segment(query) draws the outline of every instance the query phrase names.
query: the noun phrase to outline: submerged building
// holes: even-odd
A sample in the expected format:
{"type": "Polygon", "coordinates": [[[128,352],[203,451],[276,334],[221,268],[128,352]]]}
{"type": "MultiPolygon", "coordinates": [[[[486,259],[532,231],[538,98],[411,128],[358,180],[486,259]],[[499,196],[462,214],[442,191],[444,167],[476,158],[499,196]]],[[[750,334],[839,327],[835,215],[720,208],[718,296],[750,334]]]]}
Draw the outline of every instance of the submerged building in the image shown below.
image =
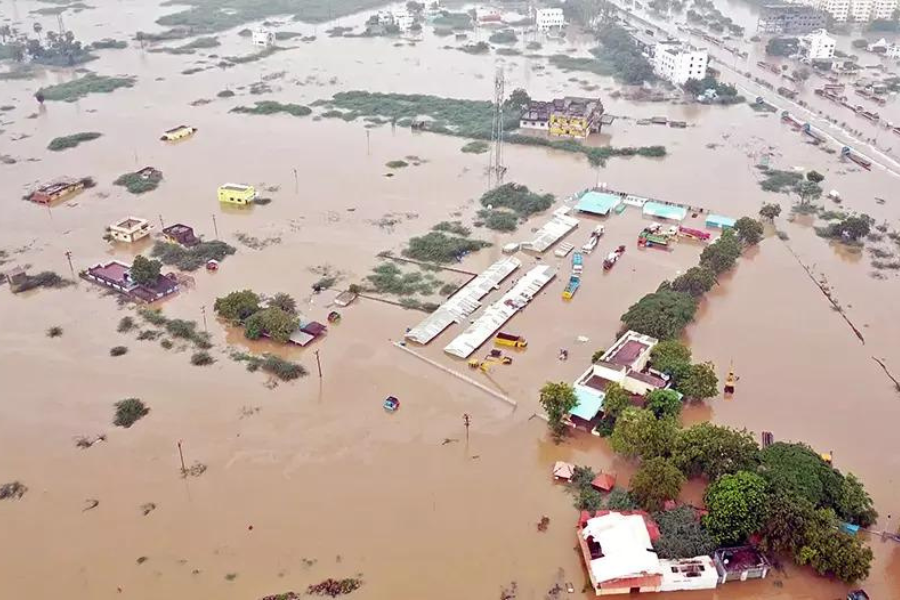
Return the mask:
{"type": "Polygon", "coordinates": [[[826,13],[811,6],[796,4],[774,4],[761,7],[761,11],[758,19],[757,30],[762,33],[781,35],[800,35],[826,28],[828,18],[826,13]]]}
{"type": "Polygon", "coordinates": [[[646,513],[639,511],[597,511],[593,517],[586,513],[582,513],[577,532],[578,542],[591,584],[597,596],[641,593],[715,589],[720,577],[710,556],[699,556],[687,559],[670,560],[660,559],[653,549],[653,542],[660,537],[658,528],[646,513]]]}
{"type": "Polygon", "coordinates": [[[520,118],[520,129],[533,129],[546,131],[553,136],[583,139],[592,133],[600,132],[602,125],[611,121],[604,119],[604,106],[599,98],[595,99],[576,97],[566,97],[549,101],[532,101],[525,109],[520,118]]]}
{"type": "Polygon", "coordinates": [[[80,273],[81,277],[98,285],[108,288],[134,300],[150,303],[164,298],[177,292],[179,287],[175,274],[158,274],[156,282],[140,284],[135,282],[131,275],[131,265],[118,261],[111,261],[107,263],[99,263],[80,273]]]}
{"type": "Polygon", "coordinates": [[[149,236],[153,227],[146,219],[129,216],[114,223],[107,228],[110,238],[114,241],[126,243],[133,243],[149,236]]]}

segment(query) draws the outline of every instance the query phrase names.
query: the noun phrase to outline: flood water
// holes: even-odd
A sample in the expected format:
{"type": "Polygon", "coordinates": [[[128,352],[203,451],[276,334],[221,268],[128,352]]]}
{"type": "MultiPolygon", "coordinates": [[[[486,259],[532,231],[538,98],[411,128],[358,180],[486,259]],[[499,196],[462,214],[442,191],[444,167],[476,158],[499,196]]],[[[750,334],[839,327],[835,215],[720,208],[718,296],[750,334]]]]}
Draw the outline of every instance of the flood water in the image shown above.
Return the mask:
{"type": "MultiPolygon", "coordinates": [[[[515,581],[519,598],[543,598],[556,583],[572,582],[580,593],[586,578],[575,545],[572,499],[549,478],[553,461],[566,460],[616,472],[625,484],[633,467],[612,454],[605,440],[582,434],[556,447],[537,418],[537,391],[546,380],[573,381],[587,366],[593,351],[611,344],[625,309],[664,280],[695,264],[701,248],[684,242],[669,253],[637,250],[633,241],[645,222],[633,208],[608,219],[600,247],[586,262],[584,284],[570,304],[560,300],[568,261],[545,256],[543,262],[561,264],[560,276],[506,327],[529,339],[529,349],[485,377],[441,351],[464,326],[455,324],[420,353],[504,393],[519,404],[514,408],[392,346],[425,314],[361,299],[313,346],[303,350],[248,343],[213,317],[214,298],[238,289],[291,293],[309,317],[322,321],[329,310],[310,290],[325,265],[341,273],[341,287],[363,279],[383,250],[400,251],[407,239],[448,218],[471,223],[487,184],[485,155],[461,154],[463,139],[337,120],[229,114],[231,108],[267,99],[306,104],[352,89],[490,99],[496,65],[503,65],[508,88],[525,87],[534,98],[585,94],[584,85],[596,85],[608,111],[621,117],[596,142],[619,146],[665,144],[666,159],[613,159],[599,172],[579,156],[529,147],[506,147],[507,179],[562,198],[596,184],[737,216],[755,215],[763,202],[780,201],[786,211],[776,224],[789,239],[769,234],[707,298],[686,335],[697,359],[712,360],[723,377],[731,363],[741,378],[737,395],[688,410],[685,421],[711,420],[834,452],[836,467],[860,475],[882,515],[877,529],[898,528],[900,452],[893,433],[900,418],[900,395],[873,358],[900,374],[899,278],[891,271],[873,279],[868,253],[853,256],[817,237],[807,221],[786,219],[791,199],[760,191],[756,164],[765,154],[776,168],[818,169],[844,198],[843,206],[900,229],[896,178],[884,170],[862,171],[805,142],[774,116],[761,116],[746,108],[633,103],[608,97],[615,82],[592,74],[558,72],[544,58],[473,56],[443,46],[459,44],[426,31],[417,45],[396,47],[393,39],[330,38],[323,32],[333,25],[361,25],[365,13],[316,26],[286,21],[280,29],[319,36],[256,63],[181,75],[209,53],[238,57],[254,50],[234,29],[218,35],[223,46],[187,57],[143,52],[137,47],[105,51],[86,67],[102,75],[135,75],[135,87],[39,108],[31,96],[40,86],[73,78],[71,70],[56,70],[35,81],[0,81],[0,104],[16,108],[0,114],[0,152],[19,162],[0,166],[0,244],[10,262],[68,275],[67,250],[76,269],[149,250],[149,243],[127,248],[102,241],[106,226],[127,215],[190,225],[209,240],[217,235],[238,248],[217,273],[193,272],[193,284],[162,305],[166,315],[200,322],[205,308],[217,363],[205,368],[190,366],[189,353],[116,332],[117,322],[134,311],[89,284],[15,295],[0,287],[0,482],[20,480],[30,488],[23,500],[0,502],[0,576],[5,597],[95,599],[209,598],[250,600],[335,577],[363,576],[358,598],[495,598],[515,581]],[[226,356],[228,347],[276,352],[305,364],[311,376],[273,387],[226,356]],[[50,209],[20,200],[35,184],[62,176],[93,176],[98,186],[50,209]],[[214,190],[227,180],[271,187],[272,204],[243,210],[220,208],[214,190]],[[159,189],[137,197],[112,184],[115,177],[150,164],[164,171],[159,189]],[[152,412],[129,430],[111,426],[114,401],[140,396],[152,412]],[[45,150],[52,137],[93,130],[104,137],[63,153],[45,150]],[[866,342],[861,342],[800,265],[826,283],[866,342]],[[200,128],[191,139],[169,146],[158,141],[162,131],[182,123],[200,128]],[[659,114],[690,123],[686,130],[637,125],[636,120],[659,114]],[[187,463],[202,462],[209,468],[200,478],[180,478],[179,440],[187,463]],[[602,273],[602,256],[621,243],[629,248],[612,272],[602,273]],[[385,163],[408,156],[423,160],[387,178],[385,163]],[[108,441],[80,451],[73,438],[103,433],[108,441]],[[387,394],[401,398],[402,410],[388,416],[380,405],[387,394]],[[249,86],[269,76],[270,94],[250,95],[249,86]],[[239,243],[241,233],[269,242],[260,250],[239,243]],[[374,224],[387,215],[403,215],[391,229],[374,224]],[[128,345],[128,355],[111,359],[110,347],[128,345]],[[552,520],[547,532],[535,530],[542,515],[552,520]],[[44,335],[55,324],[65,329],[58,339],[44,335]],[[559,348],[569,349],[569,361],[557,361],[559,348]],[[468,440],[462,414],[472,418],[468,440]],[[317,349],[324,376],[316,376],[317,349]]],[[[761,582],[731,584],[711,593],[679,593],[673,599],[838,599],[848,588],[790,567],[761,582]]],[[[63,15],[79,39],[128,38],[174,7],[94,0],[94,9],[63,15]]],[[[874,539],[875,563],[865,587],[873,599],[900,599],[900,546],[874,539]]],[[[513,234],[477,233],[495,246],[467,257],[459,267],[476,273],[498,259],[504,243],[526,239],[548,217],[538,215],[513,234]]],[[[31,25],[38,2],[1,0],[0,17],[31,25]]],[[[590,39],[544,40],[540,54],[588,50],[590,39]]],[[[595,223],[585,218],[570,240],[580,245],[595,223]]]]}

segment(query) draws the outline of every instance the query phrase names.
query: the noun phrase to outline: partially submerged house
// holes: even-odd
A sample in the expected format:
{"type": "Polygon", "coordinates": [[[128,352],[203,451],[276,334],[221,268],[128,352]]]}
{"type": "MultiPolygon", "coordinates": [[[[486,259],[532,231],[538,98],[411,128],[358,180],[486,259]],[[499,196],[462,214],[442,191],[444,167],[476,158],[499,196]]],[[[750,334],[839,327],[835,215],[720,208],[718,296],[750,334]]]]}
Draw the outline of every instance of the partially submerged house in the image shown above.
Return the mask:
{"type": "Polygon", "coordinates": [[[196,127],[184,125],[180,125],[164,132],[160,139],[163,141],[174,141],[192,136],[197,131],[196,127]]]}
{"type": "Polygon", "coordinates": [[[299,327],[289,338],[289,342],[299,346],[304,347],[308,345],[312,342],[326,333],[328,327],[318,322],[305,320],[301,320],[299,327]]]}
{"type": "Polygon", "coordinates": [[[166,241],[188,247],[196,246],[201,240],[195,234],[193,229],[186,225],[178,223],[164,228],[162,233],[166,241]]]}
{"type": "Polygon", "coordinates": [[[574,425],[583,425],[589,430],[594,430],[594,422],[603,410],[603,402],[607,386],[612,383],[616,383],[633,396],[638,398],[653,390],[666,388],[670,382],[665,375],[648,368],[651,351],[658,342],[655,338],[630,330],[623,335],[593,364],[575,381],[573,386],[578,402],[568,415],[574,425]]]}
{"type": "Polygon", "coordinates": [[[74,195],[86,188],[94,184],[90,178],[83,178],[76,180],[62,180],[42,186],[33,191],[26,199],[39,204],[49,205],[74,195]]]}
{"type": "Polygon", "coordinates": [[[275,33],[269,30],[262,28],[257,28],[252,31],[252,43],[257,46],[266,47],[274,45],[275,41],[275,33]]]}
{"type": "Polygon", "coordinates": [[[623,199],[620,194],[607,192],[595,191],[592,190],[587,192],[580,197],[578,203],[574,208],[580,212],[603,216],[608,216],[611,211],[622,205],[623,199]]]}
{"type": "Polygon", "coordinates": [[[107,263],[99,263],[81,272],[80,275],[83,279],[113,290],[129,298],[147,303],[156,301],[176,293],[179,287],[174,274],[160,274],[155,282],[151,284],[138,284],[131,278],[131,265],[118,261],[112,261],[107,263]]]}
{"type": "Polygon", "coordinates": [[[714,559],[720,583],[726,583],[732,581],[745,581],[749,579],[762,579],[766,577],[771,566],[766,557],[751,546],[743,546],[739,547],[723,548],[715,550],[714,559]]]}
{"type": "Polygon", "coordinates": [[[230,183],[222,184],[218,189],[218,198],[219,202],[244,206],[252,203],[256,198],[256,191],[254,187],[250,185],[230,183]]]}
{"type": "Polygon", "coordinates": [[[135,172],[135,174],[144,180],[157,179],[162,179],[162,174],[161,170],[151,166],[147,166],[135,172]]]}
{"type": "Polygon", "coordinates": [[[710,556],[700,556],[688,559],[668,560],[660,559],[651,545],[659,536],[658,527],[644,511],[597,511],[592,518],[587,512],[581,514],[577,531],[578,542],[595,595],[630,594],[644,592],[657,592],[714,589],[718,582],[718,573],[710,556]]]}
{"type": "Polygon", "coordinates": [[[28,276],[26,271],[23,267],[17,266],[4,273],[4,278],[10,287],[11,291],[15,294],[23,284],[24,285],[28,280],[28,276]]]}
{"type": "Polygon", "coordinates": [[[132,243],[149,236],[153,227],[146,219],[129,216],[111,225],[107,229],[108,233],[112,240],[125,243],[132,243]]]}
{"type": "Polygon", "coordinates": [[[546,131],[553,136],[583,139],[592,133],[600,132],[603,124],[611,121],[603,119],[604,109],[601,99],[596,99],[568,96],[547,102],[543,101],[533,101],[524,109],[520,119],[520,128],[527,129],[534,129],[546,131]]]}

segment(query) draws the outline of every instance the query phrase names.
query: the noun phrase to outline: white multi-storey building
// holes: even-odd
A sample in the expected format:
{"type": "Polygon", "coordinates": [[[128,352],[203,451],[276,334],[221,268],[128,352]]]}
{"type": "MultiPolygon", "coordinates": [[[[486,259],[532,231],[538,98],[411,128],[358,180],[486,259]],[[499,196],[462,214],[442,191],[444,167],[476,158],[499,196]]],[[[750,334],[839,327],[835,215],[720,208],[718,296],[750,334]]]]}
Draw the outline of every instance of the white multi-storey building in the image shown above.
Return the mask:
{"type": "Polygon", "coordinates": [[[560,8],[542,8],[536,10],[535,16],[536,26],[539,31],[545,31],[553,29],[562,29],[565,25],[563,10],[560,8]]]}
{"type": "Polygon", "coordinates": [[[652,64],[657,75],[677,85],[682,85],[689,79],[703,80],[706,76],[708,60],[708,53],[706,49],[698,48],[676,41],[664,41],[657,44],[653,51],[652,64]]]}
{"type": "Polygon", "coordinates": [[[791,3],[811,6],[830,14],[835,22],[844,22],[848,21],[859,22],[868,22],[874,20],[885,20],[893,18],[894,11],[900,7],[900,1],[896,0],[797,0],[791,3]]]}
{"type": "Polygon", "coordinates": [[[830,37],[824,29],[799,38],[799,46],[801,56],[809,60],[824,60],[831,59],[834,55],[836,41],[834,37],[830,37]]]}

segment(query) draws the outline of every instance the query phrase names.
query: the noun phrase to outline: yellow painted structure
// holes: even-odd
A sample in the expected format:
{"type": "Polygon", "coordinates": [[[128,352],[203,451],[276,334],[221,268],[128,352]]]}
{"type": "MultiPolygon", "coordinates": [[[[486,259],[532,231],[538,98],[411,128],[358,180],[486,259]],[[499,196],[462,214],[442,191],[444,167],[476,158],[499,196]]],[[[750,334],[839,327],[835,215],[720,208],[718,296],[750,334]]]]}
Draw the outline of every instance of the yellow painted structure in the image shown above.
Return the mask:
{"type": "Polygon", "coordinates": [[[218,188],[218,198],[219,202],[240,205],[247,205],[252,203],[256,197],[256,191],[253,186],[240,184],[226,183],[218,188]]]}
{"type": "Polygon", "coordinates": [[[189,137],[197,131],[197,128],[184,125],[179,126],[166,131],[161,138],[162,141],[173,141],[189,137]]]}
{"type": "Polygon", "coordinates": [[[590,132],[590,126],[589,121],[586,117],[554,113],[550,115],[549,124],[549,133],[553,136],[578,138],[582,139],[587,137],[590,132]]]}

